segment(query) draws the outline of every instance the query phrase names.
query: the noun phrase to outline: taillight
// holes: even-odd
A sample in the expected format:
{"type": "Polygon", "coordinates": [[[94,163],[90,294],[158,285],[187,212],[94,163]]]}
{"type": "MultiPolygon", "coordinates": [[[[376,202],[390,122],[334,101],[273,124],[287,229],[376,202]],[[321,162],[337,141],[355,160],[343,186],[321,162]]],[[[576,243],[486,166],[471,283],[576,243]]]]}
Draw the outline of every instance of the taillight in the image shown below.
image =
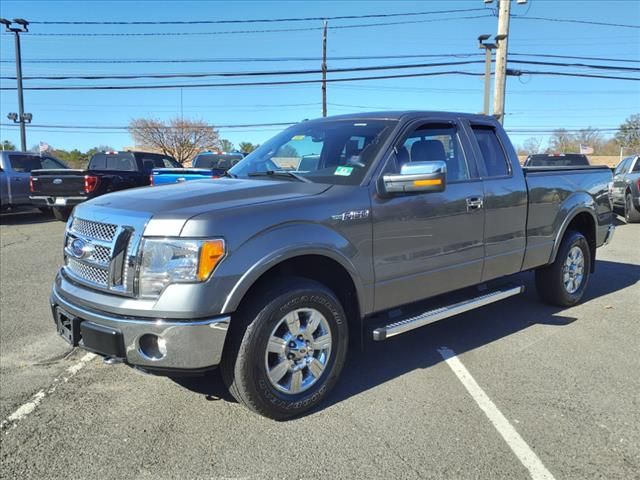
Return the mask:
{"type": "Polygon", "coordinates": [[[215,175],[214,175],[210,178],[214,179],[221,178],[219,176],[215,175]]]}
{"type": "Polygon", "coordinates": [[[640,177],[637,182],[638,191],[640,191],[640,177]]]}
{"type": "Polygon", "coordinates": [[[152,173],[150,176],[149,174],[149,184],[150,186],[154,186],[154,178],[152,173]]]}
{"type": "Polygon", "coordinates": [[[33,176],[30,176],[29,183],[29,189],[31,193],[34,193],[35,190],[34,189],[33,176]]]}
{"type": "Polygon", "coordinates": [[[93,192],[97,186],[100,179],[96,176],[90,175],[85,175],[84,178],[84,190],[86,194],[93,192]]]}

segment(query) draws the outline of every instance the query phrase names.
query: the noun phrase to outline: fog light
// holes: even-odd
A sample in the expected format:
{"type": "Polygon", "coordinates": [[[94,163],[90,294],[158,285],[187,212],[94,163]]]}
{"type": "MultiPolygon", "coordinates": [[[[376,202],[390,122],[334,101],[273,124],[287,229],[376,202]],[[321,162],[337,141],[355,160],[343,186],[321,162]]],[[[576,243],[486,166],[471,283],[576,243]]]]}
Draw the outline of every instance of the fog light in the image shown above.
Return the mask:
{"type": "Polygon", "coordinates": [[[143,334],[139,340],[139,350],[142,355],[152,360],[160,360],[165,356],[167,351],[166,346],[166,340],[154,334],[143,334]]]}

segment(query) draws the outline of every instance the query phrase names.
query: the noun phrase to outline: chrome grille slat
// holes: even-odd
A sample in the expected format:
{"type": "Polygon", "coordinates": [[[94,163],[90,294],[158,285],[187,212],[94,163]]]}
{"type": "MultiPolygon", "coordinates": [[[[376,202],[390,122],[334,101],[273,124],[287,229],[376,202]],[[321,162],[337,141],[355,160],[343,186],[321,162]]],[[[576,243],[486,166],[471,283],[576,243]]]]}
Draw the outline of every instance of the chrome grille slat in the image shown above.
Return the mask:
{"type": "Polygon", "coordinates": [[[109,274],[108,270],[100,267],[88,265],[71,258],[67,258],[67,266],[72,273],[78,277],[86,281],[101,287],[108,287],[108,278],[109,274]]]}
{"type": "Polygon", "coordinates": [[[71,227],[71,231],[87,237],[110,242],[114,239],[118,226],[113,224],[102,223],[85,220],[78,218],[74,218],[71,227]]]}

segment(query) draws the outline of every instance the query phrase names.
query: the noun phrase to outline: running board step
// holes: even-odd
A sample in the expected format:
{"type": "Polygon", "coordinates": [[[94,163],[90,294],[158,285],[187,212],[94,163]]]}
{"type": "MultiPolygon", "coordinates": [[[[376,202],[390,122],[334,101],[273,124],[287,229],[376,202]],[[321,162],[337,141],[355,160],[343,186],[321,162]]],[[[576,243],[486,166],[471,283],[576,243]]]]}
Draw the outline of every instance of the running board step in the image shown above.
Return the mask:
{"type": "Polygon", "coordinates": [[[416,316],[395,322],[383,327],[378,328],[373,331],[373,339],[376,341],[381,341],[389,338],[443,319],[450,317],[484,306],[519,294],[524,291],[524,284],[519,286],[504,288],[447,306],[428,311],[416,316]]]}

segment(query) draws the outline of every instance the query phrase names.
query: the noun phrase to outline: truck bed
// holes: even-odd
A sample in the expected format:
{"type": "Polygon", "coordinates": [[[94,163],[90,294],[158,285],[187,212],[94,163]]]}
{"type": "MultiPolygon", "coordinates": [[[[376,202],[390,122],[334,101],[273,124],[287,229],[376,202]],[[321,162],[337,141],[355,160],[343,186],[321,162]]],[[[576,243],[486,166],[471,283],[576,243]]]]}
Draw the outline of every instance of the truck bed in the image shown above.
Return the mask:
{"type": "Polygon", "coordinates": [[[527,185],[529,203],[526,234],[527,238],[527,247],[522,269],[525,270],[543,265],[548,263],[566,227],[565,222],[573,217],[573,213],[592,207],[595,214],[596,246],[602,245],[612,221],[612,210],[610,200],[610,189],[612,178],[612,171],[606,166],[582,166],[568,167],[524,167],[523,171],[527,185]]]}

